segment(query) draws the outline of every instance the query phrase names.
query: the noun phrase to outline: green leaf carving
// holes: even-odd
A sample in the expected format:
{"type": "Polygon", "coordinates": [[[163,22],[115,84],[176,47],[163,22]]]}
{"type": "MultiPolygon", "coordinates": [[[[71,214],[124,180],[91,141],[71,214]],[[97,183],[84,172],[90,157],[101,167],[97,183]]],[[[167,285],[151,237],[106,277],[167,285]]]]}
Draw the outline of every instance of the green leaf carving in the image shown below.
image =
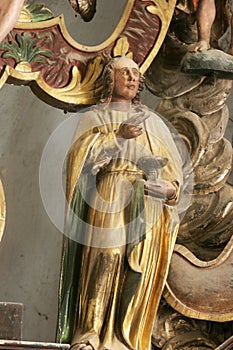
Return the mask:
{"type": "Polygon", "coordinates": [[[45,20],[47,20],[53,17],[53,15],[51,11],[49,9],[45,8],[43,4],[25,4],[24,7],[30,14],[32,22],[37,22],[45,20]]]}
{"type": "Polygon", "coordinates": [[[10,42],[4,42],[0,43],[0,50],[4,50],[4,53],[2,55],[3,58],[12,58],[18,63],[24,61],[29,63],[38,62],[43,62],[47,60],[45,59],[49,57],[53,54],[48,50],[35,45],[37,40],[32,38],[30,34],[26,32],[21,35],[16,33],[15,41],[10,42]]]}

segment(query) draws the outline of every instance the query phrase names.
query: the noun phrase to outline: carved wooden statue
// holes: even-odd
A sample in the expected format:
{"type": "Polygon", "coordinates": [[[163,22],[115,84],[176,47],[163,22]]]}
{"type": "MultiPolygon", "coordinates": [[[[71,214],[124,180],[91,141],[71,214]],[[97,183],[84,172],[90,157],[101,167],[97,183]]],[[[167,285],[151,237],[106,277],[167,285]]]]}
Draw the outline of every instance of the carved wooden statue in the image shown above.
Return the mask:
{"type": "Polygon", "coordinates": [[[77,128],[77,133],[70,152],[68,163],[68,191],[67,195],[69,206],[67,220],[67,234],[70,238],[65,239],[62,267],[59,324],[59,341],[71,342],[74,350],[122,349],[149,350],[151,346],[151,337],[154,320],[165,282],[179,222],[176,204],[183,181],[181,160],[169,130],[160,118],[141,105],[137,95],[140,82],[140,74],[138,65],[128,57],[114,58],[106,67],[103,76],[103,92],[102,105],[96,106],[82,116],[77,128]],[[156,178],[148,180],[146,160],[150,170],[158,168],[156,178]],[[134,188],[134,195],[129,188],[130,183],[134,188]],[[83,245],[77,244],[82,236],[83,245]]]}
{"type": "MultiPolygon", "coordinates": [[[[232,166],[232,145],[223,137],[229,117],[229,113],[226,102],[231,90],[233,73],[231,56],[222,51],[232,53],[232,40],[224,41],[226,31],[232,22],[231,0],[202,0],[196,1],[176,0],[129,0],[118,26],[109,40],[94,48],[85,48],[68,36],[62,16],[53,19],[51,12],[39,6],[32,8],[29,4],[25,4],[18,22],[2,43],[0,49],[0,87],[7,81],[29,84],[32,90],[44,101],[59,108],[75,111],[84,105],[95,104],[101,97],[103,67],[111,58],[119,55],[133,58],[145,75],[146,86],[152,93],[162,98],[156,110],[168,119],[177,129],[187,145],[194,170],[194,188],[192,202],[180,226],[177,243],[174,249],[164,295],[157,313],[152,334],[152,344],[157,349],[187,350],[195,347],[203,349],[213,349],[233,334],[233,309],[232,266],[233,254],[232,249],[233,190],[232,184],[228,182],[232,166]],[[198,62],[198,69],[192,65],[190,75],[181,71],[186,57],[189,62],[198,62]],[[24,52],[29,45],[32,51],[24,52]],[[135,37],[135,27],[138,33],[135,37]]],[[[69,0],[73,7],[88,21],[94,16],[96,4],[94,0],[69,0]]],[[[184,173],[189,177],[189,169],[183,164],[184,173]]]]}

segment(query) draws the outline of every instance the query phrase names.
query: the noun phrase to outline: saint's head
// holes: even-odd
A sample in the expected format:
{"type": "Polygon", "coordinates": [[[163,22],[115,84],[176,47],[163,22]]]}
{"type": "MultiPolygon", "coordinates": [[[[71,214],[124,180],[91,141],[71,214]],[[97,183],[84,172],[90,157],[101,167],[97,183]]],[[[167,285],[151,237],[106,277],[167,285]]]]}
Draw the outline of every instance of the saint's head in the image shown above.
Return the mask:
{"type": "Polygon", "coordinates": [[[143,78],[139,70],[138,66],[132,59],[125,57],[116,57],[111,60],[106,66],[104,70],[103,77],[103,91],[101,101],[103,103],[115,102],[119,102],[140,103],[139,93],[143,88],[143,78]]]}

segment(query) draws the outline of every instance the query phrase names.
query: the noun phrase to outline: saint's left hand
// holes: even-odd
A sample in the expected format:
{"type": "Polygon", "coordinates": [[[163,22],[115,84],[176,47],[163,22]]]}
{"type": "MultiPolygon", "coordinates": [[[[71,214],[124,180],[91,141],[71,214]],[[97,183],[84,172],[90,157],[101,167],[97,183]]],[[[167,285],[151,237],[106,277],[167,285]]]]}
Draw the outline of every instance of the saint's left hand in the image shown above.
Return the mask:
{"type": "Polygon", "coordinates": [[[170,182],[166,180],[162,179],[158,179],[156,182],[148,181],[146,181],[145,186],[145,194],[153,197],[165,200],[170,200],[176,197],[176,187],[170,182]]]}

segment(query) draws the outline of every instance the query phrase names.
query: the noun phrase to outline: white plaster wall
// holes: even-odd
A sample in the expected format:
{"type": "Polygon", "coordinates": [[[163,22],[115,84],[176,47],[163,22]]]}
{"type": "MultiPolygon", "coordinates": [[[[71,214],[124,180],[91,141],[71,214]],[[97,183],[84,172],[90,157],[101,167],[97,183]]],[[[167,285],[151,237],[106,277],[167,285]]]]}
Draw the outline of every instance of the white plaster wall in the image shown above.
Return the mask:
{"type": "Polygon", "coordinates": [[[52,131],[64,118],[64,113],[45,104],[34,96],[29,88],[5,85],[0,93],[1,104],[0,115],[0,143],[1,155],[0,162],[1,176],[5,190],[7,206],[7,217],[5,233],[0,246],[0,300],[24,303],[24,315],[23,338],[29,340],[54,341],[57,300],[57,291],[59,274],[61,235],[50,221],[43,207],[39,190],[39,167],[41,155],[48,138],[52,131]]]}
{"type": "MultiPolygon", "coordinates": [[[[39,167],[42,151],[49,137],[53,131],[65,118],[69,117],[69,113],[65,115],[63,111],[49,106],[37,98],[28,87],[5,85],[0,92],[0,173],[5,189],[7,205],[7,219],[5,233],[0,246],[0,301],[20,302],[24,304],[23,340],[46,341],[54,341],[57,315],[57,293],[58,287],[62,236],[50,221],[43,207],[39,190],[39,167]]],[[[67,0],[42,1],[56,14],[65,13],[67,27],[72,36],[78,41],[88,45],[97,44],[105,39],[112,31],[121,14],[126,0],[99,0],[95,20],[88,24],[82,22],[69,5],[67,0]]],[[[148,92],[143,94],[143,102],[153,109],[158,99],[148,92]]],[[[232,131],[227,132],[232,138],[232,131]]]]}

